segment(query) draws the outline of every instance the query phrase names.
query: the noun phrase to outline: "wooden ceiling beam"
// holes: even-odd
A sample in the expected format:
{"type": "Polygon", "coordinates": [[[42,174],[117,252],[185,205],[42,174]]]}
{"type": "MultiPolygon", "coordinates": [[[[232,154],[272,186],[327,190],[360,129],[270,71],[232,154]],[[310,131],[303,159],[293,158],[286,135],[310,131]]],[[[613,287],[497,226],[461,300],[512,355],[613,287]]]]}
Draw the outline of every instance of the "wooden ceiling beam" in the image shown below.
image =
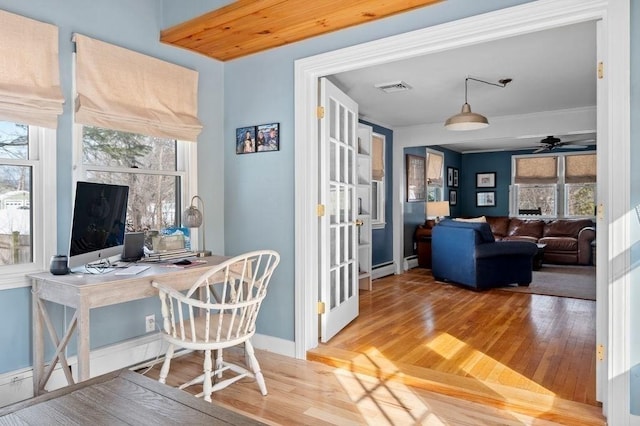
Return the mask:
{"type": "Polygon", "coordinates": [[[248,0],[239,0],[226,6],[162,31],[160,38],[161,42],[191,50],[222,61],[233,59],[338,30],[436,3],[442,0],[248,0]]]}

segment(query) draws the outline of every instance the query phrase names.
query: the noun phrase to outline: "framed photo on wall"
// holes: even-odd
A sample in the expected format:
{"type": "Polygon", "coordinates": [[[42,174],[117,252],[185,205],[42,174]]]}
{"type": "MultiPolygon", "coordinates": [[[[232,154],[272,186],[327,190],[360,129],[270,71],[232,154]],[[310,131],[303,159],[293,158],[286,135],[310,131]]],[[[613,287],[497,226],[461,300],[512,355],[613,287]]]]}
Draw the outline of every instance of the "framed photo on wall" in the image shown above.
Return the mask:
{"type": "Polygon", "coordinates": [[[495,191],[485,191],[481,192],[476,192],[476,207],[492,207],[496,206],[495,191]]]}
{"type": "Polygon", "coordinates": [[[453,168],[453,187],[458,188],[459,186],[459,169],[457,168],[453,168]]]}
{"type": "Polygon", "coordinates": [[[450,206],[456,206],[457,204],[457,190],[450,190],[449,193],[449,202],[450,206]]]}
{"type": "Polygon", "coordinates": [[[481,172],[476,174],[476,187],[481,188],[496,188],[496,172],[481,172]]]}
{"type": "Polygon", "coordinates": [[[452,167],[447,167],[447,186],[449,187],[453,187],[453,178],[454,168],[452,167]]]}
{"type": "Polygon", "coordinates": [[[408,154],[406,156],[406,198],[407,202],[424,202],[426,199],[426,194],[425,179],[426,175],[425,164],[425,157],[408,154]]]}
{"type": "Polygon", "coordinates": [[[280,144],[279,135],[279,123],[268,123],[255,126],[236,128],[236,154],[241,154],[261,152],[272,151],[279,151],[280,144]]]}

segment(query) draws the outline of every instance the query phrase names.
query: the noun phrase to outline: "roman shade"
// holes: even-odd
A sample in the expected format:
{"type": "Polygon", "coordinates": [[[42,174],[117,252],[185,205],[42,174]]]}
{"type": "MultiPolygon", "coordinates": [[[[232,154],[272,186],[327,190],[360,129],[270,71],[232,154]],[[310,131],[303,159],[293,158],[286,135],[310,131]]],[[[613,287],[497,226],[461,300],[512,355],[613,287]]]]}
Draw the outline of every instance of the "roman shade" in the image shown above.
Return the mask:
{"type": "Polygon", "coordinates": [[[0,63],[0,119],[14,122],[51,128],[57,128],[57,117],[62,113],[64,100],[60,87],[58,49],[58,28],[53,25],[37,21],[4,11],[0,11],[0,54],[3,59],[0,63]]]}
{"type": "Polygon", "coordinates": [[[384,146],[383,139],[377,136],[373,136],[372,141],[372,179],[374,180],[381,181],[384,177],[384,146]]]}
{"type": "Polygon", "coordinates": [[[198,72],[145,55],[75,33],[73,40],[76,44],[76,109],[75,122],[82,124],[159,137],[191,141],[196,141],[202,127],[197,117],[198,72]]]}
{"type": "Polygon", "coordinates": [[[539,157],[530,157],[516,158],[515,163],[515,174],[514,183],[519,184],[554,184],[558,182],[558,171],[557,167],[558,161],[558,156],[541,156],[539,157]]]}
{"type": "Polygon", "coordinates": [[[565,183],[587,183],[596,182],[597,169],[596,156],[595,154],[582,154],[578,155],[567,155],[565,158],[565,183]]]}
{"type": "Polygon", "coordinates": [[[443,186],[443,179],[442,175],[443,167],[443,155],[430,152],[427,153],[427,186],[443,186]]]}

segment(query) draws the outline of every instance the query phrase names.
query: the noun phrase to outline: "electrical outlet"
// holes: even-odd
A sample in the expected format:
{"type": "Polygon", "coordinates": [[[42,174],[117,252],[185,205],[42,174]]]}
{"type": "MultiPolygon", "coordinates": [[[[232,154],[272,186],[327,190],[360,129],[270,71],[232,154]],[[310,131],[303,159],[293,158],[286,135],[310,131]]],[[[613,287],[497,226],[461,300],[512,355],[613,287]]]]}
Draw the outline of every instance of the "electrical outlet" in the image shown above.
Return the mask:
{"type": "Polygon", "coordinates": [[[152,315],[147,315],[145,318],[145,331],[147,332],[151,332],[155,331],[155,314],[150,314],[152,315]]]}

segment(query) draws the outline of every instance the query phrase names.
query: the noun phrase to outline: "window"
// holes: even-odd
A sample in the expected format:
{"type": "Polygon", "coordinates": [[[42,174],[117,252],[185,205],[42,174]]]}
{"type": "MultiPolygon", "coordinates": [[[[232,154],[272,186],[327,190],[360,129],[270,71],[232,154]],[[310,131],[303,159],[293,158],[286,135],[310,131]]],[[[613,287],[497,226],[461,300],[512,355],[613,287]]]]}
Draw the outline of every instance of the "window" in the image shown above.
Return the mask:
{"type": "Polygon", "coordinates": [[[190,144],[174,140],[88,126],[83,126],[81,147],[82,171],[78,179],[104,183],[118,184],[130,186],[127,212],[127,231],[155,230],[180,225],[183,202],[182,196],[185,192],[185,185],[187,180],[186,165],[188,161],[190,144]]]}
{"type": "Polygon", "coordinates": [[[432,201],[443,201],[443,187],[444,183],[443,172],[444,157],[442,153],[427,149],[427,159],[426,157],[427,164],[426,168],[427,178],[427,202],[432,201]]]}
{"type": "Polygon", "coordinates": [[[385,225],[385,184],[384,174],[385,156],[385,150],[386,140],[384,135],[373,133],[372,136],[372,189],[371,216],[373,228],[383,228],[385,225]]]}
{"type": "Polygon", "coordinates": [[[55,139],[55,131],[6,121],[0,121],[0,266],[4,274],[21,273],[31,270],[43,269],[53,249],[55,238],[55,213],[50,213],[46,216],[42,213],[44,205],[55,205],[55,144],[53,140],[44,139],[55,139]],[[51,159],[47,165],[41,159],[46,157],[51,159]]]}
{"type": "Polygon", "coordinates": [[[513,163],[514,174],[511,195],[511,216],[517,216],[522,211],[530,212],[540,208],[540,215],[548,217],[583,217],[595,215],[596,197],[596,153],[582,154],[559,153],[561,154],[537,156],[514,156],[513,163]]]}

